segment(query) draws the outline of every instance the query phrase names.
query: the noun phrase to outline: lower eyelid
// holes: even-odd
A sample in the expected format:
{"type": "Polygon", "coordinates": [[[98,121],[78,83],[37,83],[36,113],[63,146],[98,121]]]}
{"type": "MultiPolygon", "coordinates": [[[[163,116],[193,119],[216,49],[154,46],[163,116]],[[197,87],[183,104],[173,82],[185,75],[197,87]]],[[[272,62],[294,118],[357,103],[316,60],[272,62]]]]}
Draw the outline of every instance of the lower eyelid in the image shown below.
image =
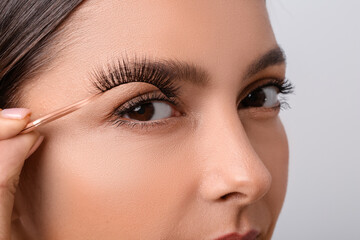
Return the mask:
{"type": "Polygon", "coordinates": [[[119,128],[122,130],[129,131],[132,133],[146,134],[147,133],[163,133],[165,134],[171,132],[169,129],[176,129],[176,126],[185,121],[187,115],[183,114],[180,116],[176,117],[172,117],[159,120],[147,121],[138,121],[117,120],[115,123],[114,121],[108,122],[115,128],[119,128]]]}
{"type": "Polygon", "coordinates": [[[261,112],[269,112],[280,109],[281,107],[281,102],[279,102],[276,106],[272,107],[253,107],[241,108],[237,110],[239,111],[244,111],[261,112]]]}
{"type": "Polygon", "coordinates": [[[254,108],[240,109],[239,112],[240,118],[248,118],[256,120],[269,119],[278,116],[279,113],[281,108],[281,106],[280,104],[275,107],[269,108],[254,108]]]}

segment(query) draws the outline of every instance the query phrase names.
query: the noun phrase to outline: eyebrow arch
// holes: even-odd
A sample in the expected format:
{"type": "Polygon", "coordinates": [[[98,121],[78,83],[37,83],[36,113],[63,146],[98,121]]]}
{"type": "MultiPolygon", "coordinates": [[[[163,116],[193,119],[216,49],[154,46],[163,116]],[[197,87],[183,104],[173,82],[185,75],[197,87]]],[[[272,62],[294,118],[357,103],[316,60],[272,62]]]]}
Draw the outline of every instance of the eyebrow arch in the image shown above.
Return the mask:
{"type": "Polygon", "coordinates": [[[193,63],[170,59],[171,60],[163,60],[154,65],[159,65],[168,70],[171,76],[175,79],[177,79],[191,83],[196,86],[202,87],[206,87],[209,83],[210,79],[210,75],[206,70],[199,66],[193,63]]]}
{"type": "Polygon", "coordinates": [[[286,63],[286,56],[283,50],[280,46],[276,46],[276,47],[270,50],[259,58],[254,61],[249,67],[246,74],[245,75],[245,79],[251,78],[253,76],[271,66],[278,65],[286,63]]]}

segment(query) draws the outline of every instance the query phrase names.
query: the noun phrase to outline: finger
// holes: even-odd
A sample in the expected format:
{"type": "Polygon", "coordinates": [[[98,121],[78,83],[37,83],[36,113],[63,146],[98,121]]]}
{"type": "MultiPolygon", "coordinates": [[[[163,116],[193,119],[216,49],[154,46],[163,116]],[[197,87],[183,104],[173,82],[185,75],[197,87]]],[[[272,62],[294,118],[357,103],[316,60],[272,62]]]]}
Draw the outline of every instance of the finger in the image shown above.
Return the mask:
{"type": "Polygon", "coordinates": [[[39,145],[36,140],[42,140],[39,133],[35,131],[26,134],[22,134],[12,138],[0,141],[0,173],[1,171],[0,178],[0,186],[12,189],[12,180],[18,176],[20,172],[23,165],[24,161],[28,156],[30,152],[34,146],[39,145]]]}
{"type": "Polygon", "coordinates": [[[26,134],[19,135],[13,138],[0,141],[0,239],[10,239],[11,221],[11,217],[13,208],[14,200],[15,193],[18,185],[20,173],[24,163],[25,158],[28,156],[34,146],[39,146],[38,141],[42,139],[36,131],[26,134]]]}
{"type": "Polygon", "coordinates": [[[26,125],[29,121],[29,118],[31,114],[30,110],[25,108],[11,108],[9,109],[5,109],[1,111],[0,112],[0,140],[7,139],[16,136],[20,131],[24,129],[26,125]]]}

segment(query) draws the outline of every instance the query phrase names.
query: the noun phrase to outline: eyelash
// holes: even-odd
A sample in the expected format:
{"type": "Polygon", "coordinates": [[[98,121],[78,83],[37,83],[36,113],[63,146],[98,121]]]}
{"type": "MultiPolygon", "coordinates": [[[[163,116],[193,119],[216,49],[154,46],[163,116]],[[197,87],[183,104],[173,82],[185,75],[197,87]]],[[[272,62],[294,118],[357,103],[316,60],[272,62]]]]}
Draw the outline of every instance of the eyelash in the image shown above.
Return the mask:
{"type": "MultiPolygon", "coordinates": [[[[278,88],[280,94],[288,94],[293,93],[294,87],[292,83],[287,79],[271,79],[270,82],[266,83],[266,84],[261,86],[260,88],[262,88],[269,86],[274,86],[278,88]]],[[[259,88],[255,89],[255,90],[259,89],[259,88]]]]}
{"type": "Polygon", "coordinates": [[[102,92],[105,92],[119,86],[123,84],[134,82],[141,82],[148,83],[157,87],[166,96],[173,99],[177,98],[179,93],[180,86],[176,84],[172,80],[171,72],[170,72],[159,65],[158,67],[150,66],[150,62],[145,58],[141,61],[141,65],[138,61],[139,61],[136,57],[132,62],[133,67],[128,65],[129,60],[125,60],[123,57],[123,62],[119,60],[111,63],[106,67],[102,69],[96,69],[92,74],[91,80],[93,79],[92,83],[96,88],[102,92]]]}
{"type": "Polygon", "coordinates": [[[294,92],[294,85],[288,80],[290,79],[281,80],[277,79],[274,81],[278,83],[273,84],[279,89],[279,94],[282,94],[282,97],[280,97],[280,104],[278,108],[280,108],[280,110],[285,110],[290,108],[290,106],[288,102],[287,101],[286,97],[283,96],[291,94],[294,92]]]}
{"type": "MultiPolygon", "coordinates": [[[[147,103],[154,101],[163,101],[167,102],[176,107],[181,103],[175,98],[169,98],[158,92],[150,92],[145,94],[144,94],[130,100],[115,110],[113,114],[115,120],[112,120],[112,124],[117,126],[126,125],[131,128],[138,127],[142,128],[146,127],[147,128],[156,127],[160,125],[165,124],[169,118],[167,119],[151,121],[140,121],[122,120],[119,116],[124,114],[130,111],[136,107],[141,105],[147,103]]],[[[271,79],[266,83],[250,91],[251,93],[266,87],[273,86],[277,88],[279,92],[277,93],[284,95],[288,94],[293,93],[294,87],[291,82],[287,79],[283,80],[279,79],[271,79]]],[[[286,109],[289,108],[289,104],[284,99],[280,99],[279,105],[273,108],[270,108],[270,110],[286,109]]]]}

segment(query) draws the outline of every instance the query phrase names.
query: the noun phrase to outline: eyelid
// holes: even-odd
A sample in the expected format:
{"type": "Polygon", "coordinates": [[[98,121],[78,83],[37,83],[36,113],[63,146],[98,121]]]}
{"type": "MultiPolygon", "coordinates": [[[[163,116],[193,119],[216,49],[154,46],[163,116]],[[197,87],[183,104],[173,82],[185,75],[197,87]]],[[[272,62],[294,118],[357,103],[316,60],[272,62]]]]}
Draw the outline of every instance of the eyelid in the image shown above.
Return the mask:
{"type": "Polygon", "coordinates": [[[166,118],[159,120],[148,121],[146,122],[140,121],[120,120],[120,119],[113,121],[115,120],[110,120],[109,119],[108,124],[113,126],[117,128],[118,127],[124,127],[124,130],[128,129],[132,132],[137,131],[141,134],[145,134],[152,131],[153,130],[155,130],[157,134],[161,134],[162,133],[166,134],[169,133],[169,129],[173,129],[174,126],[178,124],[183,120],[186,119],[184,114],[181,115],[176,117],[172,117],[166,118]],[[181,118],[182,120],[179,119],[181,118]]]}

